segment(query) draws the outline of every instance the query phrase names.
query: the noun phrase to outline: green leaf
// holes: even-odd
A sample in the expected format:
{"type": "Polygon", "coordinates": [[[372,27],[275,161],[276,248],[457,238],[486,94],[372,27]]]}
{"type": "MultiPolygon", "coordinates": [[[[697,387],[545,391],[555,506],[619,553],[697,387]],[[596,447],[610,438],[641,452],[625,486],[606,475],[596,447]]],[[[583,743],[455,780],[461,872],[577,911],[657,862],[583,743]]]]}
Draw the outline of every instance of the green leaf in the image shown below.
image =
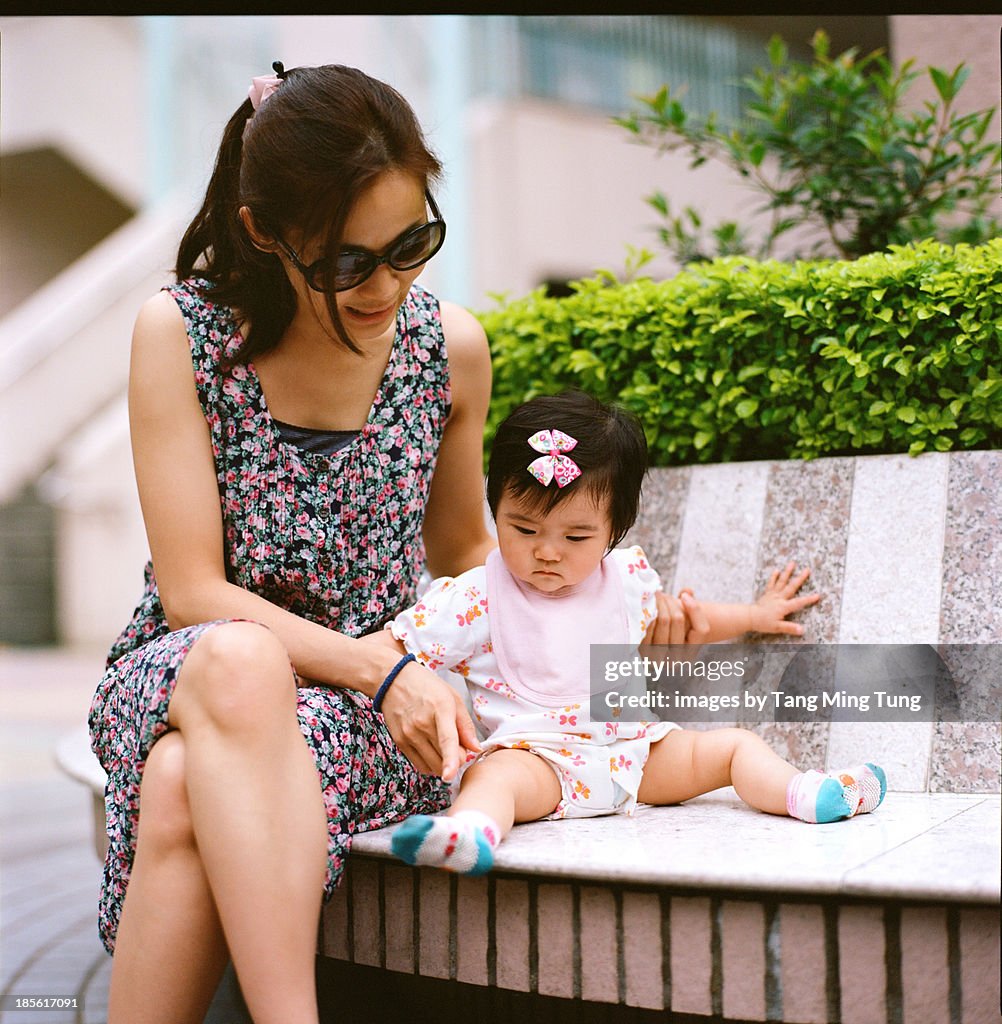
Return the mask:
{"type": "Polygon", "coordinates": [[[917,415],[915,408],[908,406],[897,408],[896,413],[896,417],[903,422],[910,424],[915,422],[917,415]]]}
{"type": "Polygon", "coordinates": [[[758,365],[744,366],[738,372],[736,378],[739,383],[743,383],[747,380],[766,373],[766,367],[758,365]]]}
{"type": "Polygon", "coordinates": [[[941,99],[945,102],[951,101],[955,95],[955,88],[953,78],[945,73],[941,68],[929,67],[928,71],[935,88],[941,99]]]}
{"type": "Polygon", "coordinates": [[[602,360],[593,352],[586,350],[576,350],[571,352],[568,358],[568,367],[573,371],[579,373],[597,368],[602,366],[602,360]]]}
{"type": "Polygon", "coordinates": [[[741,419],[747,419],[753,415],[759,409],[759,402],[755,399],[745,399],[738,403],[735,409],[736,415],[741,419]]]}

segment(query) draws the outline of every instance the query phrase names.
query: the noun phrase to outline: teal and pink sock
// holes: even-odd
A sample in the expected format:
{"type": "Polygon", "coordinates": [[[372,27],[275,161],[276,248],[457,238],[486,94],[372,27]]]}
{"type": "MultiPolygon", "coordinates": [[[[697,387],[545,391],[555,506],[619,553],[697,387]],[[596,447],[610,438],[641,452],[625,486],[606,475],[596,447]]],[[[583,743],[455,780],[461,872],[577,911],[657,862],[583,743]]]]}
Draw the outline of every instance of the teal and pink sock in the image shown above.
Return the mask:
{"type": "Polygon", "coordinates": [[[812,770],[794,776],[787,788],[786,799],[788,814],[801,820],[814,823],[826,823],[873,811],[883,801],[886,791],[886,777],[883,769],[873,763],[866,763],[855,767],[827,773],[812,770]]]}
{"type": "Polygon", "coordinates": [[[391,843],[392,852],[408,864],[439,867],[460,873],[474,875],[485,874],[493,865],[493,852],[501,838],[500,828],[491,817],[479,811],[464,810],[448,816],[415,815],[405,820],[394,832],[391,843]]]}

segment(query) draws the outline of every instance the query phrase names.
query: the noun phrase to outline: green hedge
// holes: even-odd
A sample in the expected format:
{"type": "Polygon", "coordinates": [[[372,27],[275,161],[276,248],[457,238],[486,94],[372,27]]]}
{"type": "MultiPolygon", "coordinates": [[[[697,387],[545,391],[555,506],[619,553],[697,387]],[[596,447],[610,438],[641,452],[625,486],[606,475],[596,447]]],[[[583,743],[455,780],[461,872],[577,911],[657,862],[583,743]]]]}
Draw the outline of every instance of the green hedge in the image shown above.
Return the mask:
{"type": "Polygon", "coordinates": [[[977,247],[923,242],[853,260],[786,263],[732,257],[699,264],[666,281],[641,280],[610,284],[607,274],[576,282],[573,295],[548,298],[541,289],[480,315],[494,354],[494,387],[487,437],[510,410],[529,397],[576,385],[605,400],[616,400],[640,415],[650,444],[652,465],[831,455],[1002,447],[1002,238],[977,247]]]}

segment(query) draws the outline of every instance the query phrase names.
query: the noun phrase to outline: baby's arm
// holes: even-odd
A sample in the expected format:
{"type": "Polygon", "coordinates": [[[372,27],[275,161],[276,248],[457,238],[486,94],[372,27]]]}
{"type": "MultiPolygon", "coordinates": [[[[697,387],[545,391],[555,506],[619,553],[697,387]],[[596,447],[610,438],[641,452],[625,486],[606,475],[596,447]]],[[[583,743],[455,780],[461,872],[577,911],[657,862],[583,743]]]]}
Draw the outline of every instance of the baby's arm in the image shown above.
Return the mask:
{"type": "Polygon", "coordinates": [[[803,626],[786,620],[788,616],[818,602],[822,595],[817,593],[801,595],[797,593],[811,574],[807,568],[794,577],[795,565],[792,561],[784,569],[774,571],[762,595],[753,603],[733,604],[697,601],[689,590],[684,590],[679,596],[695,629],[702,634],[701,642],[710,643],[736,638],[748,632],[784,634],[795,636],[803,636],[803,626]]]}

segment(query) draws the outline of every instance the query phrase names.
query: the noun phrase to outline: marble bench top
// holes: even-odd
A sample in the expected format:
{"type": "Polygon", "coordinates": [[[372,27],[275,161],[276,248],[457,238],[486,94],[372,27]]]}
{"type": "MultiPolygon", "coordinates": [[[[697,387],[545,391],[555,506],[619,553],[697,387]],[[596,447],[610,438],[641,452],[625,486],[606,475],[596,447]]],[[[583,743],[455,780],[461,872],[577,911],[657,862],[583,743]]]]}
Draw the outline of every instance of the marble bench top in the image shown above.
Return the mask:
{"type": "MultiPolygon", "coordinates": [[[[758,812],[744,805],[730,787],[674,807],[640,807],[633,818],[621,816],[530,823],[517,826],[496,854],[495,872],[679,889],[718,890],[984,904],[999,904],[1002,854],[1002,803],[999,796],[890,792],[878,811],[843,822],[815,826],[758,812]]],[[[364,856],[389,857],[392,827],[354,837],[353,852],[364,856]]]]}
{"type": "MultiPolygon", "coordinates": [[[[987,904],[999,904],[1002,857],[1002,797],[995,794],[910,793],[891,790],[878,811],[843,822],[815,826],[758,812],[744,805],[730,787],[674,807],[640,806],[635,815],[536,822],[517,826],[496,854],[496,873],[598,881],[681,890],[690,889],[987,904]]],[[[105,776],[89,751],[82,729],[62,740],[56,754],[65,771],[101,795],[105,776]]],[[[392,827],[355,836],[352,852],[366,856],[389,858],[392,827]]]]}

